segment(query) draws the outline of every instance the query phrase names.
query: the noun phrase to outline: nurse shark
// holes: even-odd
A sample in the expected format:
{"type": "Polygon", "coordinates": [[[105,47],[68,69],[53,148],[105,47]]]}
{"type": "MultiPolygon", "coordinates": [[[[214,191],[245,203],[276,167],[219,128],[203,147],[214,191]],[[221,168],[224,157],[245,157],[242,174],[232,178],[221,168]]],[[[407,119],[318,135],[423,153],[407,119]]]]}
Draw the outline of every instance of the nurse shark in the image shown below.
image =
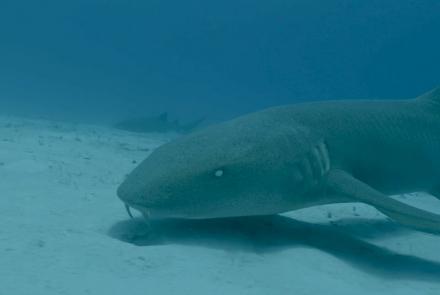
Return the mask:
{"type": "Polygon", "coordinates": [[[440,233],[440,215],[416,208],[389,197],[389,195],[424,191],[440,199],[440,87],[413,99],[401,100],[340,100],[305,103],[275,107],[253,113],[185,135],[158,148],[127,176],[116,192],[127,208],[133,207],[148,217],[202,219],[275,214],[318,205],[337,203],[362,202],[370,205],[400,224],[422,231],[434,233],[440,233]]]}

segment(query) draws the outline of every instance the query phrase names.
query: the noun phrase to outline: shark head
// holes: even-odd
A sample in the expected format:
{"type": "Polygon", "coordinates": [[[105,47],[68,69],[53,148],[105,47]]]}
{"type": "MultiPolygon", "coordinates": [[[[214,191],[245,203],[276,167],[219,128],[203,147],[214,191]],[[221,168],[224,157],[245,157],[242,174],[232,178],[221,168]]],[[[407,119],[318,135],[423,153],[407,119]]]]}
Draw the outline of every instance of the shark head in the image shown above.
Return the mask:
{"type": "Polygon", "coordinates": [[[233,120],[189,134],[158,148],[137,167],[118,188],[118,196],[128,206],[134,208],[151,217],[182,218],[209,218],[271,214],[287,211],[292,194],[301,195],[302,176],[297,164],[299,155],[308,141],[306,129],[278,126],[275,131],[272,127],[274,122],[268,122],[260,119],[257,127],[252,116],[233,120]]]}

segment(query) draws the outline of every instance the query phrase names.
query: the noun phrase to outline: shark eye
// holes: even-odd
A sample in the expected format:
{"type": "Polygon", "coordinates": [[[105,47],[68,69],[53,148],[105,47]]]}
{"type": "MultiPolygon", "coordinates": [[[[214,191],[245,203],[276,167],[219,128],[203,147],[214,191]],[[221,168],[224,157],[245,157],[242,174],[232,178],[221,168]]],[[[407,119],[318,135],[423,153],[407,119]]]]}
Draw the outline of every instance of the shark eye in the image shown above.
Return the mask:
{"type": "Polygon", "coordinates": [[[216,170],[214,174],[216,177],[220,177],[223,176],[224,172],[223,170],[219,169],[217,170],[216,170]]]}

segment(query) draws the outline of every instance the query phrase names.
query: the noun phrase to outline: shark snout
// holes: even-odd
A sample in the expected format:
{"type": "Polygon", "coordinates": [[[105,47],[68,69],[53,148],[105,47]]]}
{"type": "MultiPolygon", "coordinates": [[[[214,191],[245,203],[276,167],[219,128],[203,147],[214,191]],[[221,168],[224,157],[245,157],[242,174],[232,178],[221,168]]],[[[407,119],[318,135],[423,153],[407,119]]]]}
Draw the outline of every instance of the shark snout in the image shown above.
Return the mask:
{"type": "Polygon", "coordinates": [[[138,183],[129,177],[117,188],[117,195],[122,202],[127,206],[139,210],[148,210],[148,208],[152,206],[151,202],[148,202],[149,198],[145,195],[145,186],[138,183]]]}
{"type": "Polygon", "coordinates": [[[119,198],[125,205],[127,207],[135,209],[147,217],[160,217],[167,216],[168,209],[174,209],[174,193],[171,193],[166,183],[155,178],[143,178],[140,182],[138,175],[131,175],[121,184],[117,190],[117,194],[119,198]]]}
{"type": "Polygon", "coordinates": [[[124,204],[126,209],[129,216],[133,218],[133,216],[130,209],[135,209],[140,212],[141,212],[144,217],[148,218],[151,216],[151,212],[154,204],[150,204],[146,202],[142,194],[138,193],[134,193],[134,192],[125,187],[125,185],[121,185],[116,192],[118,196],[124,204]]]}
{"type": "Polygon", "coordinates": [[[140,193],[139,189],[134,187],[133,184],[129,184],[129,179],[127,179],[118,187],[117,191],[117,195],[121,201],[125,203],[130,205],[138,199],[140,195],[140,193]]]}

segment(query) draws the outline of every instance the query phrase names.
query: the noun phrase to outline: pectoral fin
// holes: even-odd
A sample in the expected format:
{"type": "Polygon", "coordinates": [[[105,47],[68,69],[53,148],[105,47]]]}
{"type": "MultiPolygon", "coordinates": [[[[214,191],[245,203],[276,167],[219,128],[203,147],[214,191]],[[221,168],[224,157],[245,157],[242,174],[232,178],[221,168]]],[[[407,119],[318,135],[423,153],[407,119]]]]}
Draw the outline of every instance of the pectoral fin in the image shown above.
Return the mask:
{"type": "Polygon", "coordinates": [[[418,230],[433,233],[440,233],[440,215],[435,214],[430,212],[413,207],[393,199],[385,195],[359,180],[343,170],[330,170],[327,181],[327,188],[329,193],[339,194],[354,201],[363,202],[375,207],[378,210],[392,219],[401,224],[418,230]]]}

